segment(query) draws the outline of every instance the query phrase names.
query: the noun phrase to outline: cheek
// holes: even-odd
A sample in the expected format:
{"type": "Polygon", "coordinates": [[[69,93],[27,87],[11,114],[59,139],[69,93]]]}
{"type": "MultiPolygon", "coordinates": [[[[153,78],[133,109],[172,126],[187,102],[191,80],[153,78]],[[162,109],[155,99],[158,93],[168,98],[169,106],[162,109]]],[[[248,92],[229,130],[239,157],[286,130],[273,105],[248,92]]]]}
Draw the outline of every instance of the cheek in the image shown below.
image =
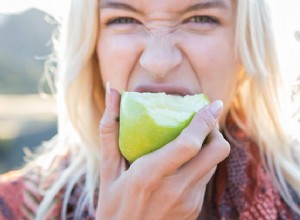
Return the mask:
{"type": "Polygon", "coordinates": [[[224,103],[224,105],[228,105],[231,101],[236,85],[237,76],[240,70],[240,65],[239,61],[235,58],[234,51],[233,41],[231,37],[227,39],[218,37],[215,38],[210,36],[211,37],[205,37],[194,39],[187,39],[186,42],[190,42],[187,50],[191,51],[187,55],[197,75],[198,80],[202,91],[208,95],[211,100],[222,99],[224,103]]]}
{"type": "Polygon", "coordinates": [[[131,72],[135,62],[136,62],[138,51],[138,46],[134,43],[138,41],[131,37],[121,36],[107,36],[103,35],[99,37],[97,51],[100,67],[101,76],[103,80],[103,83],[110,81],[111,86],[121,92],[127,87],[127,83],[130,77],[131,72]]]}

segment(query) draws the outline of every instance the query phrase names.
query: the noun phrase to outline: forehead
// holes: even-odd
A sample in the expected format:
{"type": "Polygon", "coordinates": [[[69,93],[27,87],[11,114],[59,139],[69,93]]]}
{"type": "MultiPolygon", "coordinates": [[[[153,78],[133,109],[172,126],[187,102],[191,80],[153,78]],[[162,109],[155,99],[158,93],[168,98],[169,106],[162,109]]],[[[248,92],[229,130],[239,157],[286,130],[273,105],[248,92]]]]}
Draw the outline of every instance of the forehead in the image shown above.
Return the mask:
{"type": "Polygon", "coordinates": [[[233,7],[233,0],[100,0],[100,5],[107,5],[107,4],[111,5],[124,4],[132,6],[147,13],[147,12],[160,11],[165,11],[177,13],[185,9],[188,9],[197,6],[198,9],[205,8],[211,8],[232,9],[233,7]]]}

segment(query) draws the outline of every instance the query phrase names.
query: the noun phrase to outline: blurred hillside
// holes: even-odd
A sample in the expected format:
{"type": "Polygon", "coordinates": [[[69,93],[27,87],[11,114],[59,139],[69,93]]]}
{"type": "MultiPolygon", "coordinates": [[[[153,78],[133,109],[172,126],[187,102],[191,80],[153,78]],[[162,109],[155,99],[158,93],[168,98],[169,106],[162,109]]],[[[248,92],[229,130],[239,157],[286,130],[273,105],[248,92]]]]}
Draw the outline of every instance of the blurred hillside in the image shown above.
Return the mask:
{"type": "Polygon", "coordinates": [[[46,22],[47,16],[43,12],[31,9],[21,14],[9,15],[0,15],[0,115],[0,173],[22,166],[24,154],[23,149],[26,147],[33,150],[45,140],[49,139],[57,132],[56,125],[55,102],[51,97],[45,100],[38,94],[38,84],[43,75],[45,58],[52,52],[50,41],[52,33],[57,26],[53,23],[46,22]]]}
{"type": "Polygon", "coordinates": [[[55,27],[55,25],[46,22],[46,15],[42,12],[32,9],[21,14],[13,15],[0,15],[0,85],[0,94],[28,94],[37,93],[37,84],[41,77],[43,70],[44,60],[41,60],[42,57],[45,57],[51,53],[51,46],[50,42],[52,33],[55,27]]]}

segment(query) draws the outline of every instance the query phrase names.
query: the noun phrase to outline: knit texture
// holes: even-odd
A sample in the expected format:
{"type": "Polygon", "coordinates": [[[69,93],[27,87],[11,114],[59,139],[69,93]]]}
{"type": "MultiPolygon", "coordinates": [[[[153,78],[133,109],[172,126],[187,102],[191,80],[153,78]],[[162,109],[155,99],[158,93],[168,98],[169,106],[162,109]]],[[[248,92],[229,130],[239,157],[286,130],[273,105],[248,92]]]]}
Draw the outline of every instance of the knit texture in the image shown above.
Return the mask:
{"type": "MultiPolygon", "coordinates": [[[[254,141],[247,137],[229,117],[226,124],[227,130],[224,134],[231,146],[231,152],[227,159],[219,164],[216,172],[210,184],[210,198],[205,203],[205,219],[214,220],[212,219],[232,220],[236,219],[249,220],[253,219],[272,220],[298,220],[300,217],[287,206],[273,184],[269,175],[264,168],[258,147],[254,141]]],[[[0,176],[0,220],[5,220],[34,219],[34,215],[38,206],[42,199],[39,189],[40,187],[39,181],[41,176],[37,168],[31,172],[24,174],[16,172],[11,172],[0,176]]],[[[82,178],[72,191],[71,196],[67,205],[67,220],[78,219],[74,214],[78,200],[82,192],[84,181],[82,178]]],[[[55,199],[44,219],[61,219],[61,213],[64,189],[54,198],[55,199]]],[[[87,208],[80,219],[94,219],[93,213],[89,213],[87,208]]],[[[55,177],[59,177],[62,167],[65,167],[68,162],[63,160],[64,165],[58,168],[55,177]]],[[[299,198],[294,197],[299,203],[299,198]]]]}

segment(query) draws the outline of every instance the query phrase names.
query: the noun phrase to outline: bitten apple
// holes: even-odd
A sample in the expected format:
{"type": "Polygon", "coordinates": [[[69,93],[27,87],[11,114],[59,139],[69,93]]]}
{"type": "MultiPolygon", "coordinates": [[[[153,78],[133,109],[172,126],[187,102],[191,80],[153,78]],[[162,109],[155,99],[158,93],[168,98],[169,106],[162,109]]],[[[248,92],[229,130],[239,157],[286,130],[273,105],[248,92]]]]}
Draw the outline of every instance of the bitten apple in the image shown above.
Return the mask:
{"type": "Polygon", "coordinates": [[[205,94],[201,94],[182,96],[169,95],[164,93],[149,93],[127,92],[123,92],[121,97],[120,118],[119,143],[120,150],[123,156],[131,163],[141,156],[157,150],[176,138],[186,126],[188,126],[196,112],[209,103],[209,99],[205,94]]]}

